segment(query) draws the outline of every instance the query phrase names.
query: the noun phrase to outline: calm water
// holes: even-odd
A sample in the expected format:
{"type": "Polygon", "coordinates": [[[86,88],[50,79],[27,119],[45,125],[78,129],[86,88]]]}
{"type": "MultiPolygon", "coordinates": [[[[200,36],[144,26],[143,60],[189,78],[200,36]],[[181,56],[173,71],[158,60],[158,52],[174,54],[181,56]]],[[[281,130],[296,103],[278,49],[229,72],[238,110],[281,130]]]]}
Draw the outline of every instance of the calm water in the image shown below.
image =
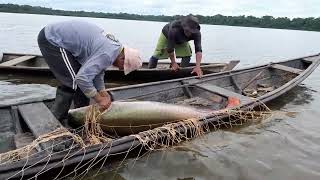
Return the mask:
{"type": "MultiPolygon", "coordinates": [[[[269,104],[270,108],[283,111],[296,112],[291,116],[277,115],[265,122],[256,126],[252,126],[235,131],[221,131],[209,133],[203,137],[180,145],[181,147],[153,153],[137,161],[129,160],[128,165],[120,168],[114,177],[107,170],[96,177],[87,179],[106,179],[112,177],[116,179],[228,179],[320,179],[320,124],[319,120],[320,114],[320,69],[318,68],[312,75],[296,88],[269,104]]],[[[227,61],[231,59],[241,59],[241,67],[313,54],[320,52],[320,33],[314,32],[237,27],[202,25],[204,62],[227,61]]],[[[13,14],[0,13],[0,51],[6,52],[33,53],[39,54],[36,41],[37,34],[45,24],[70,19],[83,19],[97,24],[116,35],[123,43],[137,47],[142,51],[143,58],[147,59],[152,53],[159,34],[164,23],[105,19],[13,14]]],[[[6,88],[1,88],[0,96],[6,92],[6,88]]]]}

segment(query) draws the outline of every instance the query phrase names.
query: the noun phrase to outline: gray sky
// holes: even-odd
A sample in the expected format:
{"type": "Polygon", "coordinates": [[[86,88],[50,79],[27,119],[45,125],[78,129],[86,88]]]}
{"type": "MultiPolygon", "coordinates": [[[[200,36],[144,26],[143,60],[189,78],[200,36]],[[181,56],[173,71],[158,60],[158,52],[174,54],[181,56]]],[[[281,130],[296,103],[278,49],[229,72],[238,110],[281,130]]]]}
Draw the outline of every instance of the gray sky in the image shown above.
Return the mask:
{"type": "Polygon", "coordinates": [[[106,0],[31,0],[0,0],[0,3],[29,4],[27,5],[50,7],[55,9],[74,10],[80,10],[102,12],[118,13],[122,12],[138,14],[165,15],[184,15],[192,13],[193,14],[208,15],[210,16],[218,14],[235,16],[240,15],[251,15],[259,17],[266,15],[270,15],[276,17],[287,17],[291,18],[296,17],[320,17],[320,0],[174,0],[106,0]]]}

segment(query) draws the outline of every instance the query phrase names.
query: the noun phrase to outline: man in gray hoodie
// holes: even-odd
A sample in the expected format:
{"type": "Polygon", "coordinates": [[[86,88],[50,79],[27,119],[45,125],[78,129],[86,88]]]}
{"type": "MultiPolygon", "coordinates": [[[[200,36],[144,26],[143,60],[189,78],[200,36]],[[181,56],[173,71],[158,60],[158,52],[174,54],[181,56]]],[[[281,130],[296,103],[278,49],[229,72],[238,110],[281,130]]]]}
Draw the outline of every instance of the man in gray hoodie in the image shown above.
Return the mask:
{"type": "Polygon", "coordinates": [[[75,108],[77,108],[89,105],[90,98],[94,99],[96,103],[100,106],[100,110],[105,110],[111,105],[111,99],[105,88],[104,76],[106,68],[112,65],[122,70],[127,74],[141,67],[142,63],[141,59],[137,50],[128,47],[124,47],[113,35],[107,34],[99,27],[93,24],[78,20],[72,20],[70,21],[60,22],[48,25],[41,30],[38,36],[38,41],[39,47],[50,69],[61,84],[57,89],[55,102],[52,111],[56,118],[61,121],[67,117],[68,111],[73,99],[75,108]]]}

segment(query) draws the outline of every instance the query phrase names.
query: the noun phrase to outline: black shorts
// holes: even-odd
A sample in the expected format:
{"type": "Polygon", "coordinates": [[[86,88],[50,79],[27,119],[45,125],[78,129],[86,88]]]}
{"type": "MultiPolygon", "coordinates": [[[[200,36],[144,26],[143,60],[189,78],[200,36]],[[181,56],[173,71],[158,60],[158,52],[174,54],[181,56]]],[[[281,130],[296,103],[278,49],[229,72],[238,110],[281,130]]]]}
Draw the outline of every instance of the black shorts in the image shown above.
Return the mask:
{"type": "Polygon", "coordinates": [[[46,39],[45,34],[44,27],[40,32],[38,36],[38,44],[41,52],[50,69],[56,78],[62,85],[66,86],[74,90],[78,89],[75,81],[76,75],[79,70],[81,66],[81,64],[75,60],[75,57],[69,52],[65,49],[60,47],[58,47],[52,44],[46,39]]]}

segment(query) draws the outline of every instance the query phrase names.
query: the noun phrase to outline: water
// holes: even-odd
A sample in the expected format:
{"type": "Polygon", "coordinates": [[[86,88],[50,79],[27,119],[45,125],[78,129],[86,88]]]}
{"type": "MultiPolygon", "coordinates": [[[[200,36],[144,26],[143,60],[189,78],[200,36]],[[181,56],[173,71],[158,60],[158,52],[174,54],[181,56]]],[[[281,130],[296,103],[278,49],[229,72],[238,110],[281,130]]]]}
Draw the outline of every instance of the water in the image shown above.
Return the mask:
{"type": "MultiPolygon", "coordinates": [[[[129,160],[127,165],[119,168],[115,176],[106,170],[94,178],[87,179],[104,179],[114,177],[118,179],[214,179],[314,179],[320,179],[320,123],[317,119],[320,115],[320,70],[319,68],[299,86],[269,104],[270,109],[292,112],[286,115],[276,115],[264,123],[234,131],[221,131],[209,133],[201,138],[185,143],[166,151],[161,151],[153,153],[136,161],[129,160]]],[[[203,36],[203,62],[225,62],[231,59],[241,59],[240,67],[248,66],[313,54],[320,52],[320,33],[299,31],[236,27],[203,25],[201,29],[203,36]]],[[[71,17],[14,14],[0,13],[0,51],[8,52],[29,53],[39,54],[36,41],[37,33],[48,23],[75,18],[76,17],[71,17]]],[[[141,50],[144,59],[148,59],[152,53],[159,34],[164,23],[90,18],[76,18],[86,20],[97,24],[116,35],[123,43],[137,47],[141,50]]]]}

